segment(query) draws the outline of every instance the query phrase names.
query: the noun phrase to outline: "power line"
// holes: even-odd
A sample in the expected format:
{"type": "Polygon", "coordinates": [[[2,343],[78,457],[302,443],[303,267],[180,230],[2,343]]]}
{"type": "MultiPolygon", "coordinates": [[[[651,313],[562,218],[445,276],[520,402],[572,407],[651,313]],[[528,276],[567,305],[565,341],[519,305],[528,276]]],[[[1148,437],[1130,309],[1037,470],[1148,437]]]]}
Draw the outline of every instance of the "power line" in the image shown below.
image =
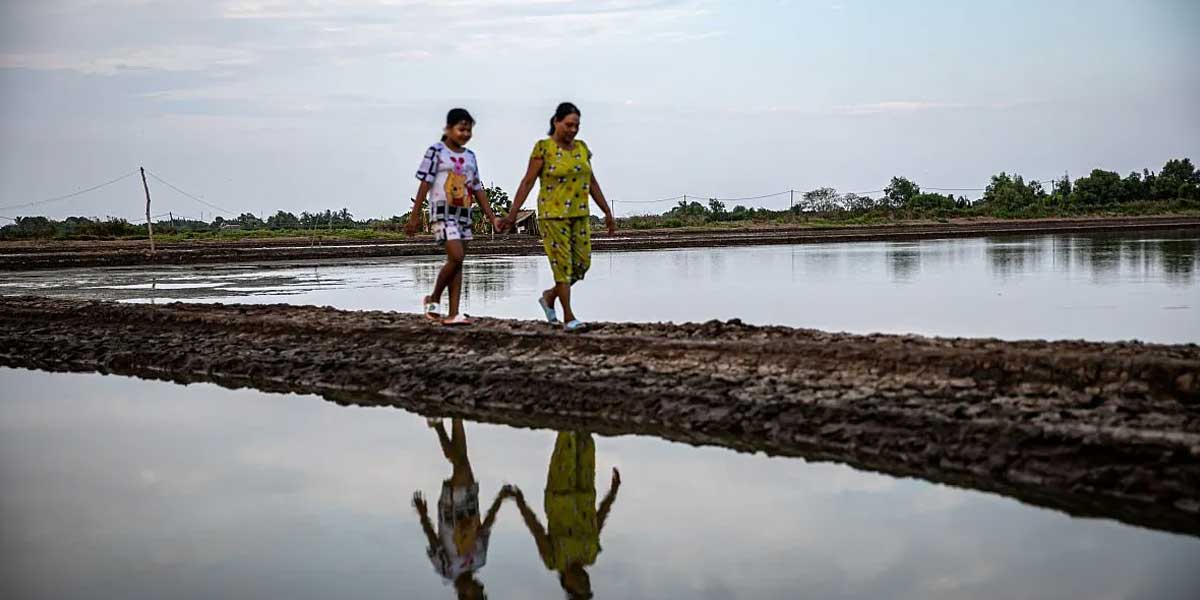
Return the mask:
{"type": "Polygon", "coordinates": [[[231,215],[235,215],[235,213],[220,207],[185,191],[163,179],[154,173],[147,170],[147,172],[152,178],[179,193],[195,201],[221,212],[231,215]]]}
{"type": "MultiPolygon", "coordinates": [[[[725,202],[731,202],[757,200],[789,194],[793,191],[791,190],[756,196],[732,198],[722,198],[718,197],[712,198],[704,198],[725,202]]],[[[702,196],[689,194],[688,196],[691,197],[702,198],[702,196]]]]}
{"type": "Polygon", "coordinates": [[[686,196],[680,195],[654,200],[617,200],[623,204],[653,204],[678,200],[682,200],[686,196]]]}
{"type": "Polygon", "coordinates": [[[112,180],[83,189],[64,195],[17,205],[1,206],[0,210],[4,210],[16,208],[23,208],[67,199],[87,193],[107,186],[116,183],[137,173],[137,170],[133,170],[112,180]]]}

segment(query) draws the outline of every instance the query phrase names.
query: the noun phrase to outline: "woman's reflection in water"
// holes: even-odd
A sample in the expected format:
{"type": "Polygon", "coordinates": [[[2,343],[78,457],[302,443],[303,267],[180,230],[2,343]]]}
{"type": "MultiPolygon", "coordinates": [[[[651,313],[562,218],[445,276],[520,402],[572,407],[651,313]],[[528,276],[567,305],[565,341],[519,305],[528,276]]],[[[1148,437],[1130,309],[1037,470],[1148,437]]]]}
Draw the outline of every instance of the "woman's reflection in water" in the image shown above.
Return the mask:
{"type": "Polygon", "coordinates": [[[549,467],[544,497],[544,507],[549,529],[543,528],[536,515],[529,507],[521,491],[516,488],[512,490],[524,521],[536,543],[538,551],[546,567],[558,572],[560,584],[570,599],[592,598],[591,582],[585,568],[594,564],[601,549],[599,538],[621,483],[619,471],[614,467],[610,488],[600,505],[596,507],[595,466],[595,445],[591,434],[576,432],[559,432],[549,467]]]}
{"type": "Polygon", "coordinates": [[[428,555],[438,573],[454,586],[459,599],[486,599],[483,584],[476,579],[476,572],[485,565],[489,538],[499,508],[506,497],[514,494],[507,485],[495,499],[481,523],[479,505],[479,490],[468,458],[465,433],[461,419],[455,418],[452,422],[452,433],[448,436],[441,419],[430,419],[427,424],[436,431],[444,455],[452,464],[452,475],[443,482],[437,505],[438,526],[436,532],[430,521],[426,502],[420,491],[414,492],[413,504],[419,515],[422,528],[428,540],[428,555]]]}

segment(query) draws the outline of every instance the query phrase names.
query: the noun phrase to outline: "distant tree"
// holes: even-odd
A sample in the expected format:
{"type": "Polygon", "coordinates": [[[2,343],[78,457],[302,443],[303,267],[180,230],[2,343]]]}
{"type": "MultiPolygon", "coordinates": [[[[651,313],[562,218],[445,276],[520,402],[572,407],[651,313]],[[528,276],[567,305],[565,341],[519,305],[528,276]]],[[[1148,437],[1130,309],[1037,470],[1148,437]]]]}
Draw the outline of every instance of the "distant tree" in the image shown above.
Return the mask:
{"type": "Polygon", "coordinates": [[[1064,173],[1062,177],[1051,182],[1050,203],[1056,206],[1064,207],[1070,203],[1072,191],[1072,183],[1068,173],[1064,173]]]}
{"type": "Polygon", "coordinates": [[[1158,174],[1151,191],[1154,198],[1161,200],[1169,200],[1182,197],[1179,192],[1188,184],[1200,185],[1200,176],[1189,158],[1169,160],[1158,174]]]}
{"type": "Polygon", "coordinates": [[[951,209],[955,208],[955,201],[953,195],[944,195],[925,192],[914,196],[906,203],[905,208],[920,210],[928,210],[951,209]]]}
{"type": "MultiPolygon", "coordinates": [[[[502,217],[508,213],[511,209],[512,204],[507,192],[498,186],[485,187],[489,204],[496,215],[502,217]]],[[[483,224],[484,216],[481,209],[473,211],[473,221],[478,225],[483,224]]],[[[490,231],[490,224],[486,224],[486,229],[490,231]]]]}
{"type": "Polygon", "coordinates": [[[852,193],[848,193],[843,195],[840,201],[841,205],[850,211],[859,212],[867,212],[878,207],[879,203],[874,199],[867,196],[862,196],[852,193]]]}
{"type": "Polygon", "coordinates": [[[1117,173],[1094,168],[1090,175],[1076,180],[1072,197],[1072,201],[1079,205],[1087,207],[1098,206],[1117,203],[1120,199],[1122,194],[1122,179],[1117,173]]]}
{"type": "Polygon", "coordinates": [[[271,229],[297,229],[301,227],[300,219],[290,212],[279,211],[273,215],[268,217],[266,222],[266,226],[271,229]]]}
{"type": "Polygon", "coordinates": [[[708,216],[708,209],[698,202],[694,201],[689,202],[681,200],[676,207],[672,208],[667,214],[677,217],[698,217],[702,218],[708,216]]]}
{"type": "Polygon", "coordinates": [[[49,219],[42,216],[20,217],[15,217],[15,225],[18,237],[44,238],[53,237],[56,229],[53,222],[49,219]]]}
{"type": "Polygon", "coordinates": [[[1047,196],[1040,182],[1035,181],[1027,184],[1021,175],[1017,174],[1010,175],[1004,172],[993,176],[983,195],[983,201],[992,207],[1001,211],[1019,211],[1040,205],[1046,200],[1047,196]]]}
{"type": "Polygon", "coordinates": [[[893,177],[891,181],[884,191],[885,197],[889,205],[896,208],[904,207],[908,206],[912,199],[921,193],[920,187],[914,182],[904,177],[893,177]]]}
{"type": "Polygon", "coordinates": [[[836,189],[829,187],[822,187],[803,193],[801,202],[795,207],[796,212],[810,212],[827,213],[839,210],[843,207],[840,202],[841,198],[836,189]]]}
{"type": "Polygon", "coordinates": [[[234,220],[244,229],[260,229],[264,227],[264,222],[256,216],[251,213],[243,213],[234,220]]]}
{"type": "Polygon", "coordinates": [[[511,209],[512,204],[510,199],[508,193],[498,186],[493,186],[485,188],[489,203],[496,214],[501,216],[507,214],[511,209]]]}

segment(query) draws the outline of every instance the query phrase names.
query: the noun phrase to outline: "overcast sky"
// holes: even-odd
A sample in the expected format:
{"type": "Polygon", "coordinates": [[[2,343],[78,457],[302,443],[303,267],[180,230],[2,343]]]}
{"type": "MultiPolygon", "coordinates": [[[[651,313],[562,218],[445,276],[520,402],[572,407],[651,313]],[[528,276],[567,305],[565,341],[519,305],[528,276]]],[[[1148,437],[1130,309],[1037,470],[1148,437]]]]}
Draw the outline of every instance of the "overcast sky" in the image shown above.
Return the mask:
{"type": "MultiPolygon", "coordinates": [[[[355,0],[0,0],[0,207],[49,198],[109,180],[140,166],[228,211],[263,213],[347,207],[358,217],[402,214],[417,185],[413,175],[425,147],[438,139],[447,108],[465,106],[478,118],[474,142],[484,180],[513,191],[557,101],[574,100],[584,112],[581,136],[594,149],[597,175],[621,215],[666,207],[633,202],[683,194],[736,197],[830,185],[844,191],[878,190],[894,175],[906,175],[927,187],[981,187],[1001,169],[1036,179],[1100,167],[1125,173],[1184,156],[1200,160],[1200,3],[1191,0],[917,1],[499,0],[379,1],[355,0]]],[[[0,210],[0,215],[138,215],[144,208],[140,181],[130,178],[92,193],[32,208],[0,210]]],[[[214,211],[151,180],[156,211],[196,216],[214,211]]],[[[787,206],[786,195],[765,202],[787,206]]]]}

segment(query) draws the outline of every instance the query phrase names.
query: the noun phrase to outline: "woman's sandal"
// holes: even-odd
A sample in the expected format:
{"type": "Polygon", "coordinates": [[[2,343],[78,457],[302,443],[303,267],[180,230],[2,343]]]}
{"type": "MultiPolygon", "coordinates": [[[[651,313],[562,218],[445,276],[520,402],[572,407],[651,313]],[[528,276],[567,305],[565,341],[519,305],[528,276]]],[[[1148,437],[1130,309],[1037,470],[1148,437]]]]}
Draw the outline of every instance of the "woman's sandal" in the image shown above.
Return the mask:
{"type": "Polygon", "coordinates": [[[447,326],[467,326],[473,324],[473,320],[462,314],[458,314],[442,320],[442,325],[447,326]]]}
{"type": "Polygon", "coordinates": [[[560,324],[552,305],[547,305],[543,296],[539,296],[538,303],[544,312],[547,322],[553,325],[560,324]]]}
{"type": "Polygon", "coordinates": [[[423,300],[424,308],[424,315],[427,320],[432,321],[437,321],[441,319],[440,304],[433,302],[431,296],[425,296],[423,300]]]}
{"type": "Polygon", "coordinates": [[[586,331],[588,324],[578,319],[574,319],[564,325],[563,330],[569,333],[586,331]]]}

